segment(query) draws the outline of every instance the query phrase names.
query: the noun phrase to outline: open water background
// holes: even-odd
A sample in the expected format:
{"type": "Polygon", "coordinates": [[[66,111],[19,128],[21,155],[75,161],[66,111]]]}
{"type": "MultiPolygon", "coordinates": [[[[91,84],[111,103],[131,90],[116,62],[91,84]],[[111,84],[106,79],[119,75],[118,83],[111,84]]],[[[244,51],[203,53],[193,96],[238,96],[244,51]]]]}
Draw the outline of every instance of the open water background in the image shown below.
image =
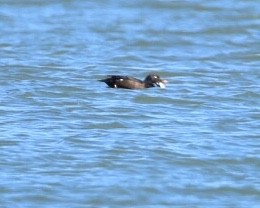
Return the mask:
{"type": "Polygon", "coordinates": [[[253,208],[260,206],[260,122],[260,89],[259,85],[260,71],[260,2],[253,0],[222,0],[216,1],[196,0],[192,1],[148,0],[119,1],[115,0],[54,0],[50,1],[36,0],[0,0],[0,187],[0,208],[38,208],[125,207],[239,207],[253,208]],[[109,74],[129,75],[142,79],[150,72],[157,73],[169,82],[166,89],[125,90],[108,88],[97,80],[109,74]]]}

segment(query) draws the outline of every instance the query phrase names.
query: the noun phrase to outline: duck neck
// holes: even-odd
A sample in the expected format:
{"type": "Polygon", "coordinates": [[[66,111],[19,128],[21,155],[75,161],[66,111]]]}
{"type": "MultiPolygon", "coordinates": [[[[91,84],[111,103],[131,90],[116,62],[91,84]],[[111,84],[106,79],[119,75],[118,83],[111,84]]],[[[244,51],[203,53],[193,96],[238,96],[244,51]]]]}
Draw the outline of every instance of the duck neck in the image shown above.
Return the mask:
{"type": "Polygon", "coordinates": [[[154,87],[154,84],[151,82],[145,82],[145,87],[147,88],[154,87]]]}

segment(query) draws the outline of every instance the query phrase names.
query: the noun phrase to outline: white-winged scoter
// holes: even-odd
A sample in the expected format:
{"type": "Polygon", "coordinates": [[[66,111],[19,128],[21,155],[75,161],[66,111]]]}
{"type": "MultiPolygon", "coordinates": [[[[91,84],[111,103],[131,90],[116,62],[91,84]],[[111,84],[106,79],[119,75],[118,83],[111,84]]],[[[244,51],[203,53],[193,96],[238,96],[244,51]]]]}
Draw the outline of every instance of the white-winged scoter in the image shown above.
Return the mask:
{"type": "Polygon", "coordinates": [[[155,87],[156,86],[161,88],[165,88],[165,83],[167,83],[167,81],[166,80],[162,80],[158,75],[154,74],[149,74],[144,80],[144,81],[131,77],[125,76],[112,75],[107,77],[107,78],[99,80],[99,81],[104,82],[110,87],[112,88],[116,88],[135,89],[142,89],[146,88],[155,87]]]}

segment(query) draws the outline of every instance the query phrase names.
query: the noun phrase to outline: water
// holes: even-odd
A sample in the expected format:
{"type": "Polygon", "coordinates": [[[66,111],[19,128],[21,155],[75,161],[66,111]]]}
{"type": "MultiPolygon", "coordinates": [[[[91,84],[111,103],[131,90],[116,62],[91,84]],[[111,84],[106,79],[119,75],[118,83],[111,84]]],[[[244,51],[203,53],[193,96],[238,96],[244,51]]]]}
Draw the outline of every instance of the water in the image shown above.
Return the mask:
{"type": "Polygon", "coordinates": [[[259,145],[260,93],[259,81],[260,49],[260,9],[257,1],[206,1],[202,0],[192,1],[143,1],[81,1],[1,0],[0,15],[0,93],[1,97],[0,104],[0,204],[2,208],[57,207],[235,207],[258,207],[260,203],[259,145]],[[166,89],[125,90],[108,88],[102,83],[95,81],[109,74],[129,75],[142,79],[150,72],[157,73],[169,82],[166,89]]]}

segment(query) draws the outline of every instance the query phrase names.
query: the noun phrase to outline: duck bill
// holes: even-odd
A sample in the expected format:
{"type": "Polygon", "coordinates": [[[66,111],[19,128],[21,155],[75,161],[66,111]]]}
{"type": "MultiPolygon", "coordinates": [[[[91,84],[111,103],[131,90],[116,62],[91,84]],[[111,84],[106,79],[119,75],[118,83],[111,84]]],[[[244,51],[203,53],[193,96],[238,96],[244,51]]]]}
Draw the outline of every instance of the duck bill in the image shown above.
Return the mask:
{"type": "Polygon", "coordinates": [[[165,88],[166,87],[166,83],[168,83],[168,81],[166,80],[161,80],[158,82],[156,82],[156,85],[161,88],[165,88]]]}

